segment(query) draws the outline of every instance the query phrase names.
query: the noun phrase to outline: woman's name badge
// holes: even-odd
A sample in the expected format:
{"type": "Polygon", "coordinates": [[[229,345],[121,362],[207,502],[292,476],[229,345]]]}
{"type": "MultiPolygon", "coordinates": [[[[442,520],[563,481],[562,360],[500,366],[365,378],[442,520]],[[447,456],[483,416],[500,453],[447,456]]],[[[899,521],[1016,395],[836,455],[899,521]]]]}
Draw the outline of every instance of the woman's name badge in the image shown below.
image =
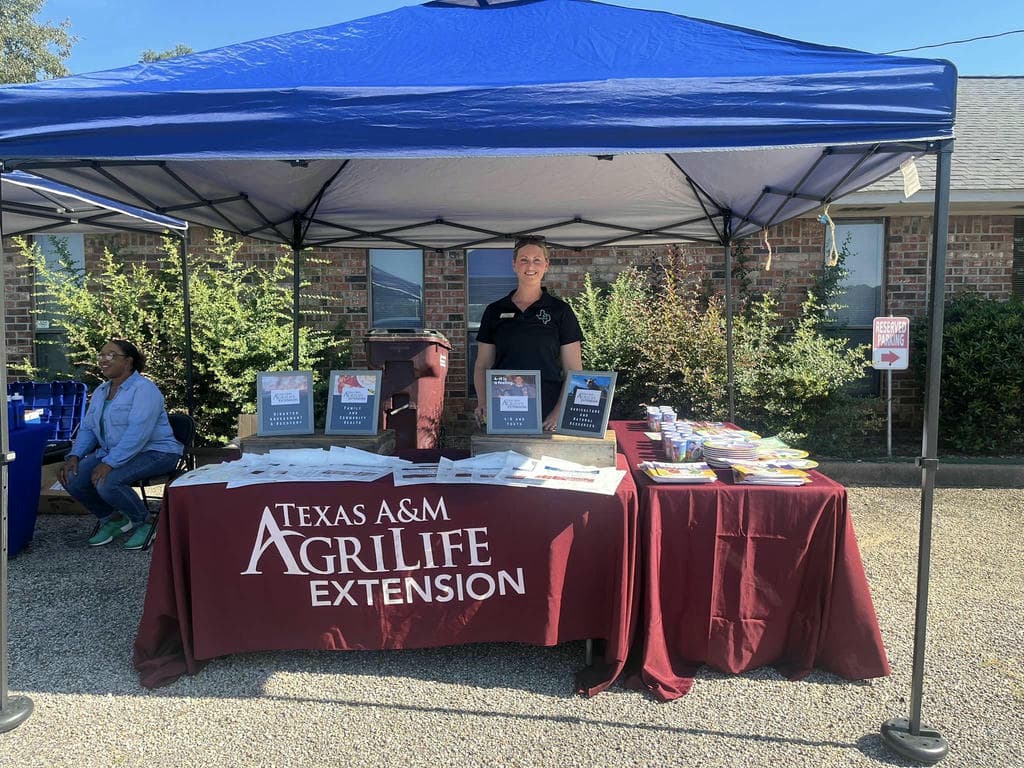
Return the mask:
{"type": "Polygon", "coordinates": [[[515,313],[513,312],[506,312],[500,314],[499,319],[510,319],[515,317],[515,313]]]}

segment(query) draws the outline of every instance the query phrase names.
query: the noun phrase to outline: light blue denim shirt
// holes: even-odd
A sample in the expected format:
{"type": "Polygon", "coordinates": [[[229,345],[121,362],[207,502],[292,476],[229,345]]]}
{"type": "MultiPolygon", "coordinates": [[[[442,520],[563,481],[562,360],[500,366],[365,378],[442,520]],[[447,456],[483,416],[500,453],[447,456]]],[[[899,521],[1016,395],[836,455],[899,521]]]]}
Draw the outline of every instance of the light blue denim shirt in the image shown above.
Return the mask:
{"type": "Polygon", "coordinates": [[[119,387],[114,397],[104,410],[104,406],[110,387],[110,382],[106,381],[99,385],[92,396],[69,455],[83,457],[94,451],[110,467],[119,467],[143,451],[157,451],[180,455],[185,448],[174,437],[164,406],[164,398],[155,383],[134,371],[119,387]]]}

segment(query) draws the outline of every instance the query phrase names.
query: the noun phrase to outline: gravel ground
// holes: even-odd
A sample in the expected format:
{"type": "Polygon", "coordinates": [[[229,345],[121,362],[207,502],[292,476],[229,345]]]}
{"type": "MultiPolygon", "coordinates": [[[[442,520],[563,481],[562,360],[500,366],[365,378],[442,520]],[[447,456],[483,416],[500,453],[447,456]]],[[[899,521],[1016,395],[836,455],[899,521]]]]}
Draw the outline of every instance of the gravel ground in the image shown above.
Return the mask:
{"type": "MultiPolygon", "coordinates": [[[[909,716],[919,496],[915,488],[850,488],[851,509],[893,673],[892,678],[859,683],[816,672],[803,682],[788,682],[770,668],[732,677],[705,668],[687,697],[665,704],[618,686],[589,700],[572,695],[573,674],[584,658],[581,642],[548,648],[501,644],[390,652],[290,652],[239,655],[213,661],[199,674],[153,692],[141,688],[130,664],[132,643],[141,609],[150,556],[113,547],[87,548],[88,521],[79,517],[41,516],[32,546],[10,563],[11,695],[29,694],[36,708],[30,720],[0,737],[0,766],[674,766],[911,766],[885,749],[877,733],[884,719],[909,716]]],[[[951,746],[942,766],[1024,768],[1024,546],[1020,532],[1024,490],[939,489],[936,493],[924,722],[940,730],[951,746]]]]}

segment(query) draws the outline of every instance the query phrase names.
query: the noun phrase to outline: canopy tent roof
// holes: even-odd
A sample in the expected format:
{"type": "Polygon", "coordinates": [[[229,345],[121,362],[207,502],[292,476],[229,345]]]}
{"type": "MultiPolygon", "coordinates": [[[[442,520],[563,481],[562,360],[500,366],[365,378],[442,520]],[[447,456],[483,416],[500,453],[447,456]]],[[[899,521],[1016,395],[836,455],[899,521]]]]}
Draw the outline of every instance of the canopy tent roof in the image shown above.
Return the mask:
{"type": "Polygon", "coordinates": [[[575,248],[698,240],[724,242],[799,215],[881,178],[952,134],[957,72],[948,62],[877,55],[804,43],[702,20],[581,0],[466,0],[428,3],[323,28],[290,33],[165,61],[27,85],[0,88],[0,160],[100,194],[199,223],[295,246],[326,245],[444,248],[506,244],[518,234],[545,234],[553,243],[575,248]]]}
{"type": "Polygon", "coordinates": [[[0,229],[4,236],[93,232],[103,232],[113,230],[159,231],[170,229],[184,231],[188,226],[186,222],[166,216],[151,213],[20,171],[14,171],[0,175],[0,229]]]}

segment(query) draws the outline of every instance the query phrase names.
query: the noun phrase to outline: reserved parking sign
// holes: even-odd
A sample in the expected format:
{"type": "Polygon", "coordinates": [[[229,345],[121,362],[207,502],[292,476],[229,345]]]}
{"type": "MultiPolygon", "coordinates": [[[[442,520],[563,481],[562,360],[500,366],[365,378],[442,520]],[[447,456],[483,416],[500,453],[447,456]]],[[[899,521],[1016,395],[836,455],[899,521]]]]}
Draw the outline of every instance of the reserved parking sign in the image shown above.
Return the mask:
{"type": "Polygon", "coordinates": [[[872,362],[874,369],[889,370],[903,370],[908,368],[909,360],[910,320],[906,317],[876,317],[873,322],[872,362]]]}

